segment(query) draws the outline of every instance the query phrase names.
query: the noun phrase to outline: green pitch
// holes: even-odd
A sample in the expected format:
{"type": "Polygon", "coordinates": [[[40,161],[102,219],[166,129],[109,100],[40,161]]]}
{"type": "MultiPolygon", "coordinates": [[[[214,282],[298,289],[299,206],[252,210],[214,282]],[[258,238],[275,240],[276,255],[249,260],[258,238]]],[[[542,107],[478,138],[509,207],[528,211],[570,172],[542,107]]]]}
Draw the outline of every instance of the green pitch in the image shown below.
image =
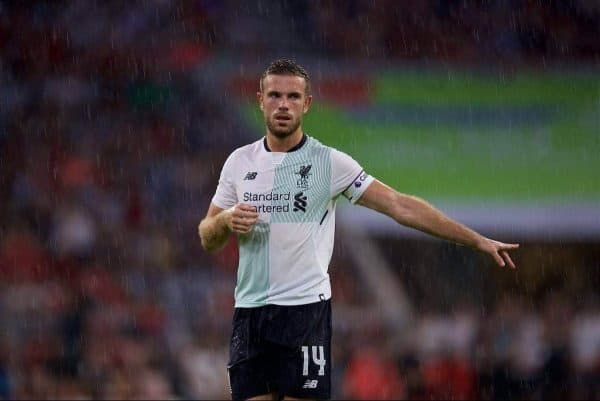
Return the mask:
{"type": "MultiPolygon", "coordinates": [[[[559,198],[586,200],[600,200],[600,81],[594,74],[557,73],[553,74],[521,73],[512,76],[398,71],[388,71],[371,80],[371,98],[368,104],[350,108],[324,102],[317,98],[304,123],[305,131],[324,143],[349,153],[373,175],[401,191],[433,199],[454,200],[491,200],[540,201],[559,198]]],[[[255,104],[244,105],[245,115],[256,127],[256,136],[263,135],[262,121],[255,104]]]]}

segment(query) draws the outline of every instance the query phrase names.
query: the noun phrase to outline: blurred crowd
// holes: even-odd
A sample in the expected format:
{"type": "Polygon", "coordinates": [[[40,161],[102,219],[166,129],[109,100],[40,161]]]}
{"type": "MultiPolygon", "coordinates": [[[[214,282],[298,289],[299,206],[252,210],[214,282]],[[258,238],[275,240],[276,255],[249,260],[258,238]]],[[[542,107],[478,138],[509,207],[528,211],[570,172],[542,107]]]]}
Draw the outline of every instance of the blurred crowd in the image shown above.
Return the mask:
{"type": "Polygon", "coordinates": [[[446,61],[464,63],[490,62],[539,64],[559,61],[568,63],[597,60],[600,49],[600,5],[594,0],[548,1],[524,0],[508,0],[487,2],[455,0],[418,0],[402,1],[401,6],[394,0],[373,1],[361,0],[342,2],[334,0],[315,2],[301,2],[292,8],[293,15],[301,15],[306,39],[325,50],[328,54],[352,57],[370,57],[390,59],[446,61]]]}
{"type": "Polygon", "coordinates": [[[511,64],[544,66],[551,62],[568,64],[597,61],[600,50],[600,5],[594,0],[543,1],[531,0],[473,1],[467,0],[405,0],[400,3],[394,0],[322,0],[318,1],[302,0],[275,2],[248,1],[242,6],[235,0],[225,0],[211,10],[218,18],[222,31],[216,36],[222,45],[234,47],[237,54],[254,57],[266,52],[283,54],[287,51],[310,54],[315,52],[328,58],[342,58],[346,61],[379,60],[386,61],[445,62],[467,65],[474,63],[511,64]]]}
{"type": "Polygon", "coordinates": [[[190,73],[209,56],[210,24],[205,24],[205,9],[193,1],[174,8],[171,2],[73,2],[0,2],[0,145],[1,149],[0,190],[0,328],[0,398],[139,398],[156,399],[180,397],[227,396],[222,356],[218,348],[226,344],[235,278],[235,247],[214,257],[202,252],[197,239],[197,225],[207,207],[226,153],[240,140],[243,127],[228,110],[226,99],[217,98],[190,73]],[[200,365],[203,358],[213,358],[206,367],[200,365]]]}
{"type": "Polygon", "coordinates": [[[514,294],[507,294],[492,310],[483,313],[480,305],[465,303],[453,306],[450,313],[420,312],[406,337],[399,339],[395,333],[373,328],[352,334],[350,340],[342,343],[335,353],[340,358],[336,362],[344,367],[337,378],[338,397],[349,399],[481,399],[485,400],[514,399],[538,400],[543,399],[600,399],[600,304],[597,299],[575,300],[561,294],[550,295],[541,305],[536,305],[530,300],[514,294]]]}
{"type": "MultiPolygon", "coordinates": [[[[227,96],[193,72],[236,40],[219,22],[234,13],[227,2],[199,1],[0,1],[0,398],[39,399],[73,398],[112,399],[228,398],[226,366],[237,256],[235,242],[218,255],[208,255],[200,249],[195,230],[209,203],[223,159],[236,146],[247,141],[249,128],[240,120],[227,96]]],[[[533,310],[521,302],[506,300],[490,316],[475,318],[472,309],[458,309],[453,316],[426,316],[418,320],[414,344],[397,345],[392,334],[372,328],[350,333],[337,330],[335,396],[354,398],[484,397],[497,398],[516,394],[535,397],[539,391],[598,396],[599,343],[600,317],[597,306],[572,313],[568,304],[547,304],[543,310],[533,310]]],[[[311,37],[304,42],[318,55],[320,51],[353,53],[349,43],[364,43],[347,35],[365,33],[365,49],[385,48],[382,57],[437,56],[432,34],[445,41],[438,28],[461,21],[462,33],[453,39],[462,50],[441,46],[453,55],[470,53],[461,43],[475,44],[473,26],[486,27],[478,36],[494,34],[499,46],[514,46],[517,41],[524,54],[545,52],[585,58],[598,44],[584,40],[587,34],[597,34],[598,9],[593,2],[571,2],[562,21],[559,2],[552,2],[537,19],[523,11],[513,25],[509,16],[478,23],[486,5],[463,7],[464,2],[411,2],[410,13],[385,13],[388,2],[352,2],[288,3],[298,24],[311,24],[311,37]],[[525,20],[539,36],[521,31],[525,20]],[[517,32],[535,40],[518,42],[517,32]],[[496,33],[510,28],[506,38],[496,33]],[[562,28],[551,31],[548,22],[562,28]]],[[[340,302],[360,297],[360,285],[334,286],[340,302]]],[[[241,14],[260,15],[260,7],[250,1],[241,14]]],[[[518,10],[541,8],[540,2],[521,2],[518,10]]],[[[261,31],[247,24],[249,38],[261,31]]],[[[498,8],[506,13],[511,1],[498,8]]]]}

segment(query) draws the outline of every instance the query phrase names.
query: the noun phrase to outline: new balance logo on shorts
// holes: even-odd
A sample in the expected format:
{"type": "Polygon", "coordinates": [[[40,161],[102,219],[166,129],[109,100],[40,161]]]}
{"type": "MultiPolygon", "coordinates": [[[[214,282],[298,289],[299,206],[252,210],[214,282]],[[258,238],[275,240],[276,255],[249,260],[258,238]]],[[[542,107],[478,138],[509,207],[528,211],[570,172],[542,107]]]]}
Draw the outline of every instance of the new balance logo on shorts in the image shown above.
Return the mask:
{"type": "Polygon", "coordinates": [[[313,389],[317,388],[318,382],[318,380],[310,380],[310,379],[306,381],[302,388],[305,389],[313,389]]]}

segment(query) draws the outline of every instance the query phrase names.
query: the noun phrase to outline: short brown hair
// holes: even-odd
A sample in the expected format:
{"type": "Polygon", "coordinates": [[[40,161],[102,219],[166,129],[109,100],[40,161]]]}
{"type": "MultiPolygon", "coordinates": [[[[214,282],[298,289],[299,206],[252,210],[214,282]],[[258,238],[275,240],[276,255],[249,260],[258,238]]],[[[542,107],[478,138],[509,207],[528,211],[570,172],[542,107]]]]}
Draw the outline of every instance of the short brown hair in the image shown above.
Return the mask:
{"type": "Polygon", "coordinates": [[[263,81],[266,76],[271,74],[274,75],[291,75],[300,77],[305,79],[306,85],[306,94],[309,94],[310,90],[310,79],[308,74],[304,68],[295,62],[291,60],[287,59],[279,59],[272,62],[263,73],[260,80],[260,90],[262,93],[263,87],[263,81]]]}

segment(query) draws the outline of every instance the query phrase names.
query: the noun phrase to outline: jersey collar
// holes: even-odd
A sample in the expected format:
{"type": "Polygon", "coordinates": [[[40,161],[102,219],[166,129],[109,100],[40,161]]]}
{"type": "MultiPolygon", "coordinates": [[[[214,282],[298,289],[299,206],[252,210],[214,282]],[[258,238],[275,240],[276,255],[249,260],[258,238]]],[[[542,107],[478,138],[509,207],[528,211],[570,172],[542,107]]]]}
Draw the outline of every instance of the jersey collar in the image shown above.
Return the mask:
{"type": "MultiPolygon", "coordinates": [[[[307,135],[303,133],[303,135],[301,141],[296,145],[287,151],[286,153],[288,153],[296,151],[303,147],[307,140],[307,135]]],[[[271,152],[271,150],[268,146],[266,137],[264,137],[263,142],[264,147],[267,152],[271,152]]]]}

